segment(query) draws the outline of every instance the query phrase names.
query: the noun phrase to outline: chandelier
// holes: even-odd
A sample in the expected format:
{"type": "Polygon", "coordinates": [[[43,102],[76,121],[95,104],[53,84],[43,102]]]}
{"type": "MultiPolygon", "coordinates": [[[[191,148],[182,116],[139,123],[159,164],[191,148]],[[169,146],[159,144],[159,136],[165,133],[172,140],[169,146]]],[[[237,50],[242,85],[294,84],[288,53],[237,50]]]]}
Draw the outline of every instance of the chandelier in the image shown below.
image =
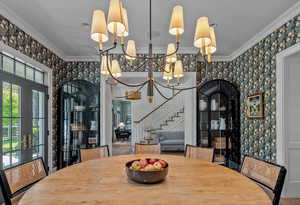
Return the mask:
{"type": "MultiPolygon", "coordinates": [[[[150,16],[149,25],[149,42],[147,55],[138,55],[136,51],[135,41],[129,39],[126,46],[126,39],[129,35],[129,29],[127,12],[121,0],[110,0],[110,3],[107,22],[103,10],[94,10],[91,27],[91,38],[99,44],[99,53],[101,64],[101,73],[106,79],[110,76],[116,82],[129,87],[133,87],[137,88],[136,92],[139,92],[147,84],[147,94],[149,103],[151,103],[153,98],[154,88],[164,99],[171,99],[174,95],[174,91],[172,97],[167,97],[161,92],[160,87],[179,91],[193,89],[201,86],[201,83],[191,87],[181,87],[181,80],[184,76],[183,66],[182,62],[177,56],[180,45],[181,36],[184,32],[184,28],[183,7],[179,5],[174,7],[172,12],[169,29],[169,33],[175,37],[175,43],[168,44],[166,54],[160,55],[153,55],[152,32],[152,0],[149,0],[149,12],[150,16]],[[125,62],[127,66],[132,68],[131,71],[137,71],[142,68],[148,63],[147,74],[147,78],[142,82],[134,84],[126,83],[120,80],[122,74],[119,62],[115,59],[110,58],[109,52],[116,48],[119,44],[122,50],[122,54],[126,58],[125,62]],[[164,82],[159,81],[153,77],[154,69],[163,72],[163,78],[164,82]],[[103,44],[109,40],[109,32],[113,37],[113,45],[105,49],[103,44]],[[133,61],[139,60],[138,65],[133,68],[133,61]],[[163,58],[163,64],[160,63],[163,58]]],[[[194,59],[201,55],[206,63],[206,70],[212,59],[212,54],[216,52],[216,39],[214,30],[215,24],[209,24],[208,17],[201,17],[197,20],[193,45],[199,50],[194,59]]]]}

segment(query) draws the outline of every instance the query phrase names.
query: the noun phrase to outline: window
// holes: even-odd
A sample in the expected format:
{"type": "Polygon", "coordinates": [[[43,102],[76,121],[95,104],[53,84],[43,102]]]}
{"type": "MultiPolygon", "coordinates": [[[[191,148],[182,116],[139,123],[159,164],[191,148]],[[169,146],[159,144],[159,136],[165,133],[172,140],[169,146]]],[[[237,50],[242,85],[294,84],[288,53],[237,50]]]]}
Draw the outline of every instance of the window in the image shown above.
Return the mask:
{"type": "Polygon", "coordinates": [[[6,72],[16,75],[22,78],[24,78],[37,83],[47,85],[47,81],[45,77],[45,73],[39,69],[34,67],[19,60],[8,54],[0,53],[0,69],[1,69],[6,72]]]}
{"type": "Polygon", "coordinates": [[[2,85],[2,126],[3,130],[2,131],[3,135],[2,142],[2,150],[3,154],[2,156],[3,164],[3,168],[11,166],[20,162],[21,150],[21,103],[20,98],[21,100],[21,88],[18,86],[7,82],[3,82],[2,85]]]}

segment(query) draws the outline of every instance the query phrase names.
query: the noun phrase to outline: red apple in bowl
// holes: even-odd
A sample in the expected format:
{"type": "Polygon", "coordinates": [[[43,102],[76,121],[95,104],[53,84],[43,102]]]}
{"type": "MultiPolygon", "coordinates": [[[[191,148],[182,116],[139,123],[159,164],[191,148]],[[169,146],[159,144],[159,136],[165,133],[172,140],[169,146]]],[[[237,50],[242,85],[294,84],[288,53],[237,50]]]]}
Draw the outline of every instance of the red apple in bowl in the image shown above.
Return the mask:
{"type": "Polygon", "coordinates": [[[148,164],[147,160],[146,159],[142,159],[139,161],[141,168],[145,168],[148,164]]]}
{"type": "Polygon", "coordinates": [[[164,160],[159,160],[159,164],[160,163],[162,168],[164,168],[168,165],[167,164],[164,160]]]}
{"type": "Polygon", "coordinates": [[[156,159],[151,159],[150,158],[149,163],[153,165],[153,164],[159,160],[156,159]]]}

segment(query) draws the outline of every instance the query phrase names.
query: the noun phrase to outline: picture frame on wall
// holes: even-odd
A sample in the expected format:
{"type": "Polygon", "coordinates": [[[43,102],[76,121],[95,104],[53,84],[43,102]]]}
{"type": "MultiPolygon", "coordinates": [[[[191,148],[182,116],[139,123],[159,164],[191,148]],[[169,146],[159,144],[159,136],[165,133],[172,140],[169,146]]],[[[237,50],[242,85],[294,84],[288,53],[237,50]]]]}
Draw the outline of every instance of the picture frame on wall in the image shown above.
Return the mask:
{"type": "Polygon", "coordinates": [[[246,99],[247,111],[247,115],[249,118],[256,119],[260,119],[264,117],[264,97],[263,93],[255,93],[257,94],[252,94],[247,96],[246,99]]]}

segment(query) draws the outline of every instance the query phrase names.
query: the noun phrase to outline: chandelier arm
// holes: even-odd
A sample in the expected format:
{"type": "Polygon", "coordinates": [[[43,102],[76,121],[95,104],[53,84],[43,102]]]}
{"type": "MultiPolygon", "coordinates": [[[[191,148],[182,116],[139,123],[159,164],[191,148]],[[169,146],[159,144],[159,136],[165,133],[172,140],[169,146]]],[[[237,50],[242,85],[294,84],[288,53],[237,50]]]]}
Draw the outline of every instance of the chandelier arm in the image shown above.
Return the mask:
{"type": "MultiPolygon", "coordinates": [[[[131,95],[126,95],[122,96],[112,96],[115,98],[126,98],[130,96],[131,95]]],[[[135,91],[135,92],[139,92],[147,83],[146,81],[142,86],[135,91]]]]}
{"type": "Polygon", "coordinates": [[[158,65],[158,69],[164,72],[168,73],[172,72],[170,71],[172,70],[168,71],[163,68],[166,66],[166,63],[162,64],[164,65],[160,65],[156,62],[154,61],[152,62],[156,64],[157,67],[158,65]]]}
{"type": "Polygon", "coordinates": [[[126,64],[125,62],[126,66],[127,66],[131,67],[133,70],[130,72],[135,72],[144,66],[147,62],[146,60],[139,65],[138,67],[134,68],[133,67],[132,65],[128,64],[127,60],[125,60],[126,64]]]}
{"type": "Polygon", "coordinates": [[[117,46],[117,42],[114,42],[113,46],[104,50],[99,49],[99,54],[100,56],[104,54],[104,53],[107,54],[108,52],[109,51],[116,48],[117,46]]]}
{"type": "Polygon", "coordinates": [[[167,97],[163,94],[162,93],[159,89],[155,83],[154,82],[154,87],[163,98],[167,100],[170,100],[172,97],[169,98],[167,97]]]}
{"type": "MultiPolygon", "coordinates": [[[[131,87],[138,87],[148,82],[148,80],[145,81],[141,83],[137,84],[128,84],[121,81],[113,76],[110,69],[109,61],[108,57],[106,58],[107,62],[107,69],[111,77],[117,82],[126,86],[131,87]]],[[[107,52],[106,55],[108,54],[107,52]]]]}
{"type": "Polygon", "coordinates": [[[170,54],[165,54],[155,57],[151,57],[143,56],[145,57],[137,56],[133,56],[127,53],[125,49],[125,44],[122,44],[121,48],[122,47],[123,56],[124,55],[131,58],[140,59],[149,59],[147,60],[160,59],[165,58],[172,55],[177,54],[177,53],[179,49],[179,44],[181,43],[177,42],[176,43],[176,48],[174,52],[170,54]]]}
{"type": "Polygon", "coordinates": [[[182,91],[187,90],[198,88],[204,84],[201,82],[199,83],[195,86],[190,87],[182,88],[171,87],[158,82],[159,81],[154,81],[155,83],[162,87],[169,89],[182,91]]]}

